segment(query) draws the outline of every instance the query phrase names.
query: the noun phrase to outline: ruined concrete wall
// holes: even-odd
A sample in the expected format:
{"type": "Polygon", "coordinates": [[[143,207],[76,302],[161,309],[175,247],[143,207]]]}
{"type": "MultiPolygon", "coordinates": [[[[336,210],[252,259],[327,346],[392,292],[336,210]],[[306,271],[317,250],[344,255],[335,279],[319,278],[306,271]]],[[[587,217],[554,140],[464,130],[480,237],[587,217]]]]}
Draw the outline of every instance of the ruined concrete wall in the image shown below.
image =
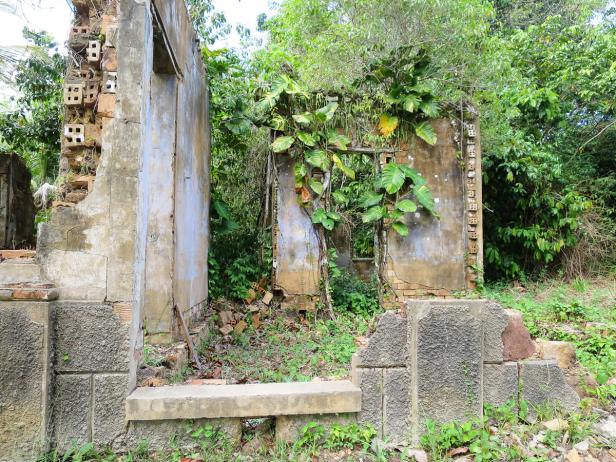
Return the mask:
{"type": "Polygon", "coordinates": [[[501,405],[510,400],[517,402],[524,399],[531,408],[549,403],[560,406],[566,410],[575,410],[580,399],[566,381],[555,361],[524,360],[516,362],[506,361],[503,334],[508,324],[508,314],[497,304],[483,300],[448,300],[409,300],[405,312],[387,312],[379,320],[376,331],[369,339],[368,346],[359,350],[353,357],[353,382],[362,389],[362,409],[358,417],[359,422],[373,424],[381,437],[391,442],[417,444],[428,419],[438,423],[467,420],[482,415],[484,404],[501,405]]]}
{"type": "MultiPolygon", "coordinates": [[[[482,263],[481,186],[481,160],[479,140],[476,123],[463,124],[447,119],[439,119],[431,123],[437,135],[437,144],[430,146],[416,137],[411,138],[407,149],[392,156],[398,164],[406,164],[418,170],[424,177],[436,203],[437,219],[424,210],[406,216],[406,223],[410,230],[409,236],[403,237],[391,229],[387,236],[386,278],[392,288],[398,303],[410,298],[430,295],[443,297],[474,288],[482,263]]],[[[387,156],[382,156],[382,163],[388,162],[387,156]]]]}
{"type": "MultiPolygon", "coordinates": [[[[382,244],[379,250],[385,254],[381,277],[385,281],[384,304],[389,307],[399,307],[406,299],[427,296],[445,297],[475,288],[477,279],[481,276],[483,259],[482,246],[481,149],[477,123],[475,119],[463,122],[454,117],[435,120],[431,123],[437,135],[437,143],[432,147],[414,135],[401,143],[402,149],[397,152],[380,154],[381,167],[393,161],[400,165],[408,165],[418,171],[427,180],[427,185],[434,197],[438,218],[423,209],[404,216],[410,232],[407,236],[401,236],[392,229],[378,239],[382,244]]],[[[292,160],[282,156],[276,156],[277,170],[275,223],[273,240],[275,261],[274,276],[275,287],[282,289],[289,296],[316,294],[319,290],[318,241],[311,220],[298,203],[295,191],[292,160]]],[[[353,258],[350,238],[341,230],[336,230],[331,238],[338,252],[338,264],[364,279],[369,279],[376,266],[369,260],[353,258]]]]}
{"type": "Polygon", "coordinates": [[[16,154],[0,154],[0,249],[9,249],[28,248],[33,244],[34,232],[34,222],[35,212],[33,199],[30,187],[31,176],[23,160],[16,154]]]}
{"type": "Polygon", "coordinates": [[[65,93],[67,116],[61,166],[65,179],[62,201],[57,202],[51,222],[42,227],[38,247],[38,256],[44,277],[58,286],[61,299],[99,302],[134,302],[136,325],[144,323],[148,330],[168,342],[174,330],[173,305],[177,306],[190,320],[198,317],[207,297],[207,262],[209,226],[209,134],[205,74],[198,43],[183,1],[147,2],[102,0],[98,2],[76,2],[78,12],[69,44],[79,66],[69,71],[65,93]],[[91,50],[98,50],[97,58],[91,58],[91,50]],[[84,169],[87,175],[75,176],[84,169]]]}
{"type": "Polygon", "coordinates": [[[291,297],[299,295],[316,295],[319,291],[319,246],[317,236],[309,215],[299,204],[295,190],[295,178],[293,172],[293,160],[286,156],[275,156],[276,162],[275,191],[274,197],[275,205],[274,216],[273,247],[274,263],[273,286],[277,289],[282,290],[286,296],[291,297]]]}

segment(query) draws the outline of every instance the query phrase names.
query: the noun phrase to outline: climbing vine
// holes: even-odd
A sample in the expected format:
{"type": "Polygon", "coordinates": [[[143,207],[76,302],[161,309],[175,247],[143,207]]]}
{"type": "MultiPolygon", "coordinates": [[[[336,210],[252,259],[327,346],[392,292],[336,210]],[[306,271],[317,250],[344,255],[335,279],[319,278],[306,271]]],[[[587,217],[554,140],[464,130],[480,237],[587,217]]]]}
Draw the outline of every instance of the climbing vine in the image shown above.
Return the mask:
{"type": "MultiPolygon", "coordinates": [[[[430,87],[422,79],[429,63],[425,57],[409,48],[401,48],[386,59],[371,64],[362,78],[358,80],[346,91],[336,95],[309,92],[289,74],[281,74],[260,96],[255,109],[263,124],[274,132],[271,147],[274,154],[290,156],[294,161],[295,187],[299,201],[310,216],[318,234],[320,246],[320,263],[324,302],[333,318],[329,281],[326,231],[332,231],[341,220],[341,215],[332,205],[332,199],[340,205],[347,200],[342,190],[334,188],[333,175],[338,174],[350,180],[356,180],[356,174],[346,153],[368,152],[374,155],[387,151],[396,153],[396,143],[411,132],[430,145],[436,144],[436,135],[429,120],[439,116],[439,107],[430,87]],[[369,122],[362,125],[356,120],[369,122]]],[[[403,237],[410,232],[404,216],[421,208],[436,216],[434,200],[421,173],[405,164],[387,163],[381,167],[376,157],[374,164],[378,171],[371,186],[362,195],[359,204],[363,210],[362,219],[363,223],[373,223],[385,234],[390,228],[403,237]]],[[[384,254],[380,255],[379,269],[383,268],[384,254]]]]}

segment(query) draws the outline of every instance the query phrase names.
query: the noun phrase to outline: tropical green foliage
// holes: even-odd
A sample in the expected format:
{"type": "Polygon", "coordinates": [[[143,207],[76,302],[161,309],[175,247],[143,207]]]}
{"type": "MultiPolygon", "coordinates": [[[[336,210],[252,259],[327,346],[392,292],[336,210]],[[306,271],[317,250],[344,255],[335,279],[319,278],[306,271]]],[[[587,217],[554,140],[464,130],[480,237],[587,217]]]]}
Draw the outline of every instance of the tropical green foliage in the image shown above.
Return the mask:
{"type": "Polygon", "coordinates": [[[3,150],[16,152],[24,158],[33,175],[34,182],[39,185],[45,182],[52,183],[58,174],[58,163],[60,151],[60,133],[62,121],[62,85],[65,66],[63,57],[58,53],[56,45],[46,33],[24,29],[24,36],[30,43],[27,56],[17,64],[15,78],[15,85],[19,93],[15,101],[9,103],[8,111],[0,114],[0,140],[3,150]]]}

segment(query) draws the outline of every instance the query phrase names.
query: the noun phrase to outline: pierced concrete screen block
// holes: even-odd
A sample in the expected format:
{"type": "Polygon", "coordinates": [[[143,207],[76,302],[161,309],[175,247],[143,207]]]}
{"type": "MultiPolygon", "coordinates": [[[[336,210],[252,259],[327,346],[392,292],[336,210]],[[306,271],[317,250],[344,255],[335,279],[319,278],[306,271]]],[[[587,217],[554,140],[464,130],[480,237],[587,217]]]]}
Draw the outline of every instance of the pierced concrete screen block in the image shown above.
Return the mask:
{"type": "Polygon", "coordinates": [[[70,83],[64,85],[64,104],[70,106],[81,105],[83,101],[83,96],[84,84],[76,83],[70,83]]]}
{"type": "Polygon", "coordinates": [[[94,63],[99,62],[101,58],[101,42],[97,40],[92,40],[88,42],[87,55],[87,61],[94,63]]]}
{"type": "Polygon", "coordinates": [[[93,105],[97,102],[99,93],[99,81],[87,81],[84,87],[83,94],[83,100],[84,104],[89,105],[93,105]]]}
{"type": "Polygon", "coordinates": [[[90,34],[90,28],[86,26],[76,26],[71,28],[70,33],[70,38],[80,35],[86,35],[90,34]]]}
{"type": "Polygon", "coordinates": [[[85,142],[85,126],[82,124],[67,124],[64,128],[64,139],[66,147],[72,147],[83,146],[85,142]]]}
{"type": "Polygon", "coordinates": [[[117,81],[117,72],[105,72],[103,75],[103,93],[116,93],[117,81]]]}

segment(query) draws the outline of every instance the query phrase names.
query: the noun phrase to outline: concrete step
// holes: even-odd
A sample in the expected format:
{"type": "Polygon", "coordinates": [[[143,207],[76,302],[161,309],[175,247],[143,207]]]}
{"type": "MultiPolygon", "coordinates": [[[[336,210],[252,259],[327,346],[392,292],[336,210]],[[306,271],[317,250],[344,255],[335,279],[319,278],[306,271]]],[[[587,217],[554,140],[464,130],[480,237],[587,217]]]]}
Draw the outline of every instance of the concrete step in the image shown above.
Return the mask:
{"type": "Polygon", "coordinates": [[[361,411],[361,390],[349,381],[326,381],[322,382],[306,382],[234,385],[185,385],[145,388],[138,388],[127,398],[126,405],[127,420],[135,421],[170,420],[212,418],[248,418],[299,415],[353,413],[361,411]]]}
{"type": "Polygon", "coordinates": [[[41,283],[42,281],[39,267],[36,263],[34,259],[19,259],[13,260],[12,259],[0,261],[0,287],[16,284],[25,283],[41,283]]]}

